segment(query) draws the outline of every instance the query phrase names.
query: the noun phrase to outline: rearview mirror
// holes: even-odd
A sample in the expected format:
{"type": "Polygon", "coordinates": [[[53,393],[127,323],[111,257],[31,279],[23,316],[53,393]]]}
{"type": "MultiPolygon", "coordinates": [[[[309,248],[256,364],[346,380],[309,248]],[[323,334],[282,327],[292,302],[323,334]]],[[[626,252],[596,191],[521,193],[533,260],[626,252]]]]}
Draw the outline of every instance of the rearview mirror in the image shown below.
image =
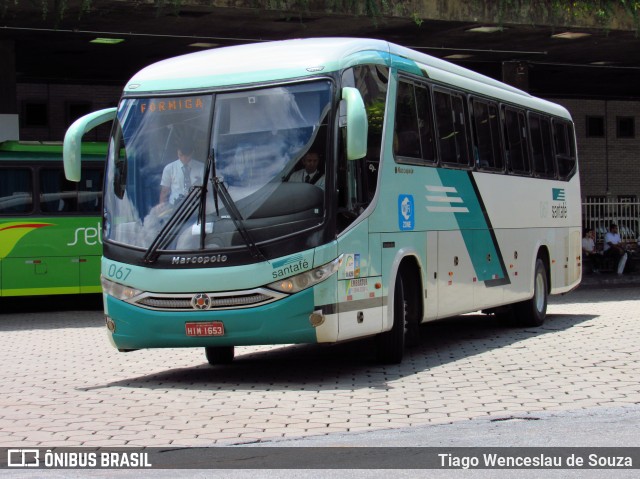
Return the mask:
{"type": "Polygon", "coordinates": [[[365,157],[367,153],[367,146],[368,124],[366,109],[360,92],[356,88],[350,87],[343,87],[342,92],[341,115],[341,126],[346,126],[346,147],[348,160],[356,160],[365,157]]]}
{"type": "Polygon", "coordinates": [[[97,111],[86,115],[76,120],[68,129],[65,135],[63,146],[63,158],[65,175],[68,180],[78,182],[81,178],[81,154],[82,138],[84,134],[97,126],[112,120],[116,117],[116,107],[97,111]]]}

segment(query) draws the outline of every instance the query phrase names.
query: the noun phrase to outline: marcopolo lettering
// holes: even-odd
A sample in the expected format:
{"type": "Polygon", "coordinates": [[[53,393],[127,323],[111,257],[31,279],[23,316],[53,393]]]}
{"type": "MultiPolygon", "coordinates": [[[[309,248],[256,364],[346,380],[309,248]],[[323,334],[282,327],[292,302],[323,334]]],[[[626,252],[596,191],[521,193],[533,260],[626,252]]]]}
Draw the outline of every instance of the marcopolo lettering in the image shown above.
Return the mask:
{"type": "Polygon", "coordinates": [[[414,173],[414,169],[413,168],[409,168],[398,166],[396,167],[395,168],[395,173],[400,174],[412,174],[414,173]]]}
{"type": "Polygon", "coordinates": [[[227,256],[219,254],[208,256],[209,255],[187,257],[183,256],[174,256],[170,264],[175,265],[199,264],[204,265],[212,263],[223,263],[227,261],[227,256]]]}

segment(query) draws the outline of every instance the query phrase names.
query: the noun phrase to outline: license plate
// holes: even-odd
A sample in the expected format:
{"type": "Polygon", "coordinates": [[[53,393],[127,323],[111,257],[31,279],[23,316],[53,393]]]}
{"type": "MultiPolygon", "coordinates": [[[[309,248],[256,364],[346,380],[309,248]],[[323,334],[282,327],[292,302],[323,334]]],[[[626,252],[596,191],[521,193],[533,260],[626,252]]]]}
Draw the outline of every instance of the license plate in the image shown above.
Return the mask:
{"type": "Polygon", "coordinates": [[[217,321],[215,322],[189,322],[185,324],[186,331],[186,335],[195,337],[218,336],[224,336],[224,326],[222,322],[217,321]]]}

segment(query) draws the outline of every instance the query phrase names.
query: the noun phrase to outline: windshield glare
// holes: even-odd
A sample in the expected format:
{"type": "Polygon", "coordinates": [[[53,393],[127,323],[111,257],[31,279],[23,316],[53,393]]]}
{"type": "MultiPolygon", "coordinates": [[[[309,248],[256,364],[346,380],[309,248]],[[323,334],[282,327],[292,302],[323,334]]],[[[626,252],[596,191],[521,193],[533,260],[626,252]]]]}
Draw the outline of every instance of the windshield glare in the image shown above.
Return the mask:
{"type": "Polygon", "coordinates": [[[324,177],[326,141],[326,124],[331,97],[329,80],[240,92],[174,97],[124,99],[118,107],[117,124],[111,139],[107,167],[105,193],[105,239],[123,244],[146,249],[161,237],[161,250],[225,249],[247,247],[246,234],[239,234],[238,228],[244,229],[257,244],[303,231],[320,224],[324,218],[324,177]],[[198,194],[198,207],[194,210],[193,195],[185,200],[194,188],[198,194]],[[311,179],[309,174],[307,164],[316,164],[316,171],[311,179]],[[220,188],[224,188],[229,195],[222,202],[220,188]],[[305,157],[315,157],[315,163],[305,157]]]}

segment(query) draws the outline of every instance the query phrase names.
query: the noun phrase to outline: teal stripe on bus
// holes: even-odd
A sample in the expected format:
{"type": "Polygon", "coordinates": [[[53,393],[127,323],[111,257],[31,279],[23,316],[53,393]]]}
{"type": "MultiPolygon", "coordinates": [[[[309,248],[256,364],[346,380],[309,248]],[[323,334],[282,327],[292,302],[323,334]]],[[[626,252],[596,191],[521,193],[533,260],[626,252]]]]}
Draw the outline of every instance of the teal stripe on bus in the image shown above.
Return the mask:
{"type": "Polygon", "coordinates": [[[438,174],[443,185],[455,188],[456,193],[449,193],[453,196],[457,194],[462,201],[461,203],[451,203],[456,205],[453,212],[472,262],[477,279],[484,282],[489,286],[496,286],[510,282],[501,252],[490,221],[473,177],[473,172],[457,170],[438,169],[438,174]],[[486,258],[488,253],[491,258],[486,258]]]}

